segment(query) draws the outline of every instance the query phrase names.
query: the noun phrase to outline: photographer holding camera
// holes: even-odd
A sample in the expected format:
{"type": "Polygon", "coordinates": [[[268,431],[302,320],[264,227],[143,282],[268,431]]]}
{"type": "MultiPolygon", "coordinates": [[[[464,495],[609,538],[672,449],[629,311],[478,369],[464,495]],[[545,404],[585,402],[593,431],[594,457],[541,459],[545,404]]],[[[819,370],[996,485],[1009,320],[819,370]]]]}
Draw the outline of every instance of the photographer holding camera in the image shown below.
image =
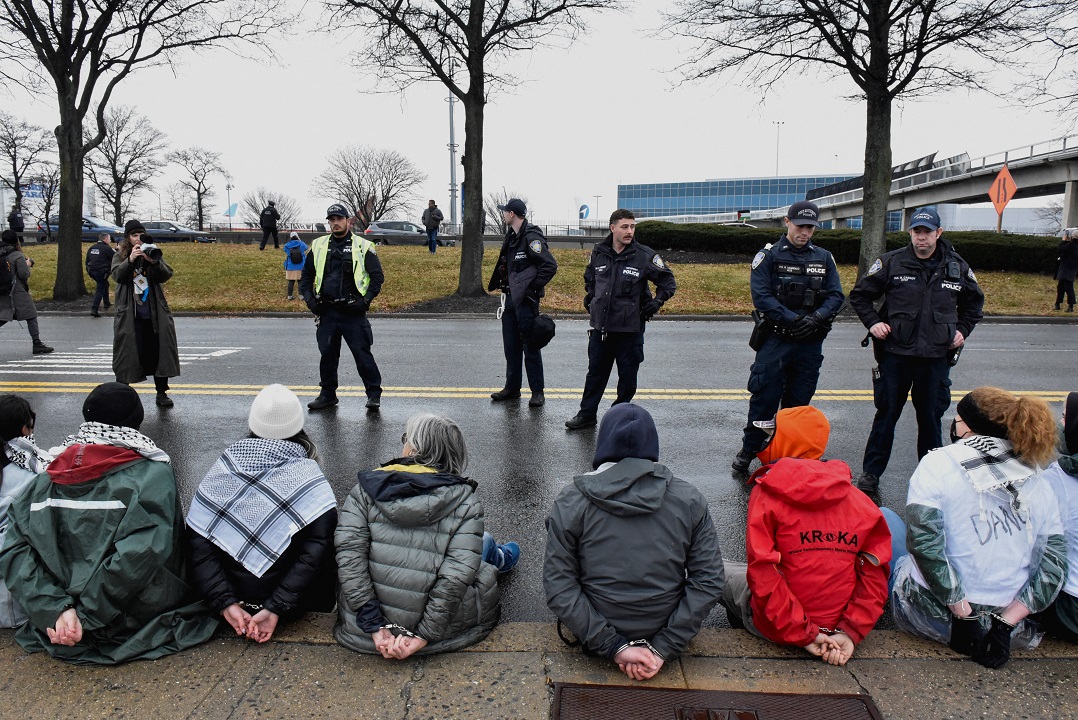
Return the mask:
{"type": "Polygon", "coordinates": [[[327,219],[332,234],[315,238],[305,260],[299,284],[300,293],[309,308],[316,316],[316,337],[320,356],[320,395],[307,406],[312,412],[337,405],[338,369],[342,337],[347,344],[355,359],[366,393],[368,410],[376,411],[380,408],[381,376],[370,349],[373,343],[373,335],[370,323],[366,315],[372,301],[379,293],[384,280],[384,274],[373,243],[361,235],[353,234],[350,227],[350,214],[342,204],[336,203],[327,208],[327,219]]]}
{"type": "Polygon", "coordinates": [[[117,382],[129,384],[145,380],[148,375],[153,375],[157,393],[156,404],[164,409],[174,405],[167,393],[169,389],[168,378],[180,375],[178,345],[174,323],[162,287],[174,274],[163,258],[161,249],[157,247],[139,220],[130,220],[125,224],[123,240],[113,259],[110,273],[116,283],[115,300],[113,367],[117,382]]]}

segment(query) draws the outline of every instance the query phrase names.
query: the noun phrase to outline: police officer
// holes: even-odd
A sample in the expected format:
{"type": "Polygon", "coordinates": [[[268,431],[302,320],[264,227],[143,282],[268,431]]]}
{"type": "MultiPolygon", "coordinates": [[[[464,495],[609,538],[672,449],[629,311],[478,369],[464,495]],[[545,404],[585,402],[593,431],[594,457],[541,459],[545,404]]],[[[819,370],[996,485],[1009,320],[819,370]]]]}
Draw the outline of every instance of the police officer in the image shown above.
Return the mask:
{"type": "Polygon", "coordinates": [[[610,233],[604,241],[595,245],[584,274],[585,292],[584,305],[590,316],[588,356],[589,366],[579,412],[564,424],[570,431],[596,425],[597,411],[614,364],[618,367],[619,377],[615,404],[630,402],[635,395],[639,365],[644,359],[643,347],[645,325],[676,292],[676,283],[673,273],[653,249],[634,241],[636,222],[632,211],[618,208],[610,217],[610,233]],[[649,288],[649,281],[655,285],[654,298],[649,288]]]}
{"type": "Polygon", "coordinates": [[[90,313],[91,317],[100,317],[99,307],[102,303],[106,312],[111,306],[109,298],[109,281],[112,262],[115,252],[111,245],[111,235],[107,233],[100,233],[97,241],[88,248],[85,258],[85,266],[88,276],[96,282],[96,289],[90,313]]]}
{"type": "Polygon", "coordinates": [[[904,248],[886,253],[875,261],[850,293],[850,304],[871,334],[878,365],[872,374],[876,412],[863,459],[863,473],[854,484],[872,497],[878,493],[879,479],[887,466],[893,443],[895,427],[910,390],[918,423],[917,458],[942,445],[941,420],[950,404],[950,365],[982,316],[984,296],[970,267],[941,236],[940,217],[932,208],[917,209],[910,222],[911,243],[904,248]],[[878,312],[872,304],[882,295],[886,299],[878,312]]]}
{"type": "Polygon", "coordinates": [[[819,208],[810,201],[800,201],[791,205],[784,220],[788,231],[780,240],[757,253],[751,265],[750,288],[758,322],[751,344],[757,352],[746,387],[751,394],[742,447],[731,464],[734,472],[745,473],[768,436],[753,422],[773,419],[779,408],[809,405],[815,392],[823,359],[822,343],[845,300],[835,262],[830,252],[812,244],[811,239],[819,223],[819,208]]]}
{"type": "Polygon", "coordinates": [[[522,381],[522,358],[531,391],[529,407],[541,407],[545,402],[545,387],[541,350],[529,347],[528,339],[539,310],[540,299],[545,293],[544,287],[556,275],[557,263],[548,248],[546,239],[541,230],[525,219],[527,208],[522,200],[513,198],[504,205],[498,205],[507,227],[506,237],[488,285],[488,291],[501,290],[503,296],[501,314],[503,347],[506,363],[506,376],[504,388],[491,394],[492,401],[501,402],[520,398],[522,381]]]}
{"type": "Polygon", "coordinates": [[[22,234],[25,229],[25,221],[19,204],[13,204],[12,209],[7,218],[9,228],[17,234],[20,244],[24,241],[22,234]]]}
{"type": "Polygon", "coordinates": [[[327,210],[327,220],[332,234],[315,238],[307,255],[299,283],[300,294],[316,317],[316,337],[321,358],[319,367],[321,392],[307,407],[313,411],[337,405],[338,369],[342,337],[351,351],[366,390],[368,410],[379,410],[382,391],[380,373],[371,352],[373,337],[371,326],[366,314],[373,300],[379,293],[384,280],[384,274],[373,243],[364,237],[351,232],[349,214],[342,204],[333,204],[327,210]]]}
{"type": "Polygon", "coordinates": [[[270,235],[272,234],[275,249],[279,249],[278,228],[278,222],[281,216],[275,207],[275,201],[268,201],[267,207],[262,210],[260,214],[260,225],[263,235],[260,245],[260,251],[264,250],[270,235]]]}

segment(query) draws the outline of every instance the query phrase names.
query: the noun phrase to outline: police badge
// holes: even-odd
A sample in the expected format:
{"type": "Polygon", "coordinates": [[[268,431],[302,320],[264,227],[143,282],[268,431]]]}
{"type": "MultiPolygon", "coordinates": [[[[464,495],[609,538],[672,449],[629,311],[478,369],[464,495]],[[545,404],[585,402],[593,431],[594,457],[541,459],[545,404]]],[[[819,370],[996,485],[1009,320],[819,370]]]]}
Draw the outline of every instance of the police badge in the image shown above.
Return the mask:
{"type": "Polygon", "coordinates": [[[529,248],[533,253],[540,254],[542,250],[542,244],[540,240],[536,239],[531,241],[529,245],[529,248]]]}
{"type": "Polygon", "coordinates": [[[659,255],[655,254],[652,259],[653,264],[660,269],[664,269],[665,265],[663,261],[659,255]]]}
{"type": "Polygon", "coordinates": [[[877,258],[867,271],[865,275],[872,275],[881,270],[882,268],[882,259],[877,258]]]}
{"type": "Polygon", "coordinates": [[[765,257],[765,253],[763,251],[759,251],[754,258],[751,264],[751,269],[755,269],[761,264],[765,257]]]}

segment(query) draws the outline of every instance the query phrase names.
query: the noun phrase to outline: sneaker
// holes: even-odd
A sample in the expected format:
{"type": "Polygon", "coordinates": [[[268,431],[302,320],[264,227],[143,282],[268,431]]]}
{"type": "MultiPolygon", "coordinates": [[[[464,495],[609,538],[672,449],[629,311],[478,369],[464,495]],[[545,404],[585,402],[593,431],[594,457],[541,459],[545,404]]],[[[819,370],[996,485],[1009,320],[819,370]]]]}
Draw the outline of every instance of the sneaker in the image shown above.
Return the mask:
{"type": "Polygon", "coordinates": [[[294,295],[288,295],[287,298],[287,300],[294,300],[294,295]]]}
{"type": "Polygon", "coordinates": [[[879,484],[880,480],[877,475],[865,472],[853,483],[856,487],[869,496],[877,495],[879,490],[879,484]]]}
{"type": "Polygon", "coordinates": [[[587,415],[579,412],[574,417],[566,421],[565,424],[566,428],[570,430],[576,430],[594,426],[598,423],[595,415],[587,415]]]}
{"type": "Polygon", "coordinates": [[[500,544],[495,551],[495,566],[500,574],[507,573],[514,568],[520,558],[521,552],[518,544],[514,542],[509,542],[504,544],[500,544]]]}
{"type": "Polygon", "coordinates": [[[545,403],[545,397],[543,392],[536,392],[531,394],[532,395],[528,403],[529,407],[542,407],[545,403]]]}
{"type": "Polygon", "coordinates": [[[35,355],[52,353],[55,348],[45,345],[42,341],[35,339],[32,346],[32,354],[35,355]]]}
{"type": "Polygon", "coordinates": [[[335,396],[329,396],[321,394],[313,401],[307,404],[310,411],[315,411],[337,405],[339,403],[339,399],[335,396]]]}
{"type": "Polygon", "coordinates": [[[380,410],[380,397],[373,397],[367,399],[365,407],[370,410],[380,410]]]}
{"type": "Polygon", "coordinates": [[[167,394],[163,392],[158,392],[156,398],[156,406],[164,408],[170,408],[174,406],[174,402],[167,394]]]}
{"type": "Polygon", "coordinates": [[[732,470],[738,473],[747,473],[752,462],[756,455],[743,447],[737,454],[731,464],[732,470]]]}
{"type": "Polygon", "coordinates": [[[520,390],[511,390],[508,388],[504,388],[491,394],[491,399],[496,402],[501,402],[514,399],[518,399],[522,396],[520,390]]]}

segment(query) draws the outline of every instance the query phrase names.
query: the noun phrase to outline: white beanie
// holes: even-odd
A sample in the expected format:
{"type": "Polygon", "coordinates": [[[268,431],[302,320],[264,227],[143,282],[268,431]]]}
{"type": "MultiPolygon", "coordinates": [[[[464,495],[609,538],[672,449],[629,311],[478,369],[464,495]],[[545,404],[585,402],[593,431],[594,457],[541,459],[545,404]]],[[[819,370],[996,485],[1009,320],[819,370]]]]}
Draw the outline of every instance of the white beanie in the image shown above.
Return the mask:
{"type": "Polygon", "coordinates": [[[261,390],[252,403],[248,421],[250,430],[259,437],[270,439],[286,439],[295,435],[303,429],[304,415],[299,398],[288,388],[279,384],[271,384],[261,390]]]}

